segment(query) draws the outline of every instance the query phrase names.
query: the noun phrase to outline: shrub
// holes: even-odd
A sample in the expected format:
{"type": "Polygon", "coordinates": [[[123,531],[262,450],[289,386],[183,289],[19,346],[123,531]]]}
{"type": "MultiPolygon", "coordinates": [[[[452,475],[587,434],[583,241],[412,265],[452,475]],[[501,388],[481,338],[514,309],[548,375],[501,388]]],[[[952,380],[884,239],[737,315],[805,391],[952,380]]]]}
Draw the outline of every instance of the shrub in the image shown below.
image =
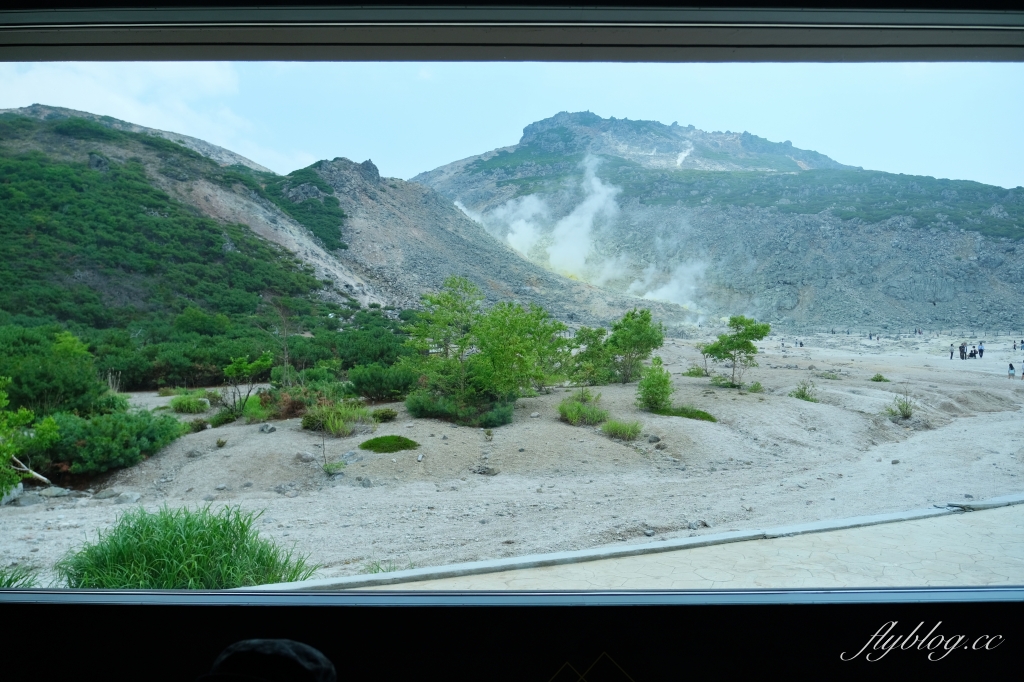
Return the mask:
{"type": "Polygon", "coordinates": [[[702,367],[698,365],[694,364],[689,367],[686,371],[682,373],[682,376],[693,377],[703,377],[707,376],[706,370],[702,367]]]}
{"type": "Polygon", "coordinates": [[[211,418],[209,421],[212,426],[216,428],[227,424],[234,423],[241,416],[230,408],[223,408],[211,418]]]}
{"type": "Polygon", "coordinates": [[[670,407],[658,410],[654,410],[654,413],[664,416],[675,416],[712,422],[717,422],[717,418],[706,412],[690,406],[684,406],[670,407]]]}
{"type": "Polygon", "coordinates": [[[37,573],[30,569],[20,566],[11,566],[9,567],[0,567],[0,589],[28,589],[37,586],[37,573]]]}
{"type": "Polygon", "coordinates": [[[354,431],[354,423],[373,424],[374,421],[368,409],[357,403],[342,403],[317,405],[310,409],[302,419],[302,428],[315,431],[323,431],[337,437],[350,436],[354,431]]]}
{"type": "Polygon", "coordinates": [[[346,467],[346,463],[342,461],[338,461],[334,462],[330,462],[326,464],[322,467],[325,473],[332,475],[341,471],[346,467]]]}
{"type": "Polygon", "coordinates": [[[118,413],[85,419],[73,415],[61,413],[53,416],[59,431],[59,439],[51,448],[52,459],[70,464],[70,473],[85,473],[102,472],[115,468],[130,466],[153,454],[174,440],[182,434],[182,428],[177,420],[169,416],[154,417],[148,410],[131,413],[118,413]]]}
{"type": "Polygon", "coordinates": [[[565,399],[559,404],[558,409],[560,419],[569,423],[574,426],[584,425],[596,425],[608,420],[608,411],[596,407],[597,397],[591,402],[581,402],[576,395],[565,399]]]}
{"type": "Polygon", "coordinates": [[[209,402],[210,406],[220,406],[224,403],[222,394],[218,391],[214,390],[205,390],[200,397],[204,398],[209,402]]]}
{"type": "Polygon", "coordinates": [[[880,373],[876,373],[873,377],[870,378],[870,381],[877,382],[889,382],[890,380],[885,377],[880,373]]]}
{"type": "Polygon", "coordinates": [[[247,424],[263,422],[270,418],[274,414],[274,410],[270,403],[270,396],[264,392],[259,394],[250,396],[245,402],[242,408],[242,416],[245,417],[247,424]]]}
{"type": "Polygon", "coordinates": [[[170,402],[170,406],[173,411],[177,413],[190,414],[197,414],[207,411],[209,408],[208,404],[198,396],[193,394],[188,394],[184,395],[179,395],[173,398],[170,402]]]}
{"type": "Polygon", "coordinates": [[[189,429],[191,433],[196,433],[200,432],[204,430],[209,426],[209,422],[204,419],[199,418],[191,420],[188,424],[189,429]]]}
{"type": "Polygon", "coordinates": [[[170,387],[160,387],[157,392],[160,397],[168,397],[172,396],[179,395],[183,392],[183,389],[174,388],[170,387]]]}
{"type": "Polygon", "coordinates": [[[401,436],[393,435],[382,436],[365,441],[358,446],[362,449],[366,449],[376,453],[390,453],[405,450],[409,450],[418,448],[419,444],[412,440],[401,436]]]}
{"type": "Polygon", "coordinates": [[[398,414],[396,410],[389,408],[382,408],[376,409],[371,413],[372,418],[379,423],[390,422],[397,418],[398,414]]]}
{"type": "Polygon", "coordinates": [[[373,401],[387,401],[399,399],[405,396],[415,383],[417,378],[415,374],[409,370],[401,367],[384,367],[378,364],[372,364],[364,366],[356,366],[349,370],[348,378],[357,394],[373,401]]]}
{"type": "Polygon", "coordinates": [[[514,417],[514,404],[507,404],[505,405],[497,405],[491,409],[480,414],[476,421],[480,427],[489,428],[496,427],[508,424],[512,422],[514,417]]]}
{"type": "Polygon", "coordinates": [[[903,395],[898,395],[894,397],[893,404],[887,407],[885,411],[890,417],[902,419],[910,419],[913,415],[916,406],[910,396],[908,387],[905,387],[903,395]]]}
{"type": "Polygon", "coordinates": [[[634,440],[639,436],[641,429],[641,425],[639,421],[627,422],[612,420],[604,423],[601,428],[604,433],[610,437],[625,440],[634,440]]]}
{"type": "Polygon", "coordinates": [[[740,388],[742,385],[733,383],[730,378],[723,375],[716,375],[711,377],[710,382],[713,386],[724,388],[740,388]]]}
{"type": "Polygon", "coordinates": [[[839,380],[841,379],[840,375],[834,372],[830,371],[825,371],[827,372],[822,372],[817,375],[821,378],[831,380],[839,380]]]}
{"type": "Polygon", "coordinates": [[[227,442],[226,439],[217,439],[216,444],[217,448],[221,448],[225,446],[227,442]]]}
{"type": "Polygon", "coordinates": [[[165,507],[154,514],[140,508],[121,514],[109,532],[100,531],[97,541],[67,555],[54,566],[57,576],[70,588],[115,589],[198,589],[215,590],[308,579],[319,566],[307,564],[307,557],[295,557],[272,542],[259,537],[254,523],[262,513],[244,512],[239,508],[226,508],[218,513],[211,512],[209,507],[193,510],[183,508],[171,511],[165,507]]]}
{"type": "Polygon", "coordinates": [[[433,394],[423,389],[410,393],[405,402],[407,410],[414,418],[432,418],[445,420],[464,425],[487,427],[500,426],[513,422],[514,403],[484,403],[473,405],[460,406],[454,399],[433,394]]]}
{"type": "Polygon", "coordinates": [[[790,395],[788,396],[810,402],[819,402],[814,392],[814,383],[805,380],[800,382],[796,388],[788,394],[790,395]]]}
{"type": "Polygon", "coordinates": [[[764,389],[760,382],[751,383],[747,389],[749,393],[762,393],[764,389]]]}
{"type": "Polygon", "coordinates": [[[109,392],[96,400],[93,407],[94,414],[108,414],[127,411],[129,407],[129,400],[127,396],[122,394],[109,392]]]}
{"type": "Polygon", "coordinates": [[[652,360],[652,364],[642,370],[641,377],[638,383],[636,403],[641,409],[652,411],[669,408],[671,395],[675,390],[671,383],[670,373],[664,369],[661,357],[655,356],[652,360]]]}

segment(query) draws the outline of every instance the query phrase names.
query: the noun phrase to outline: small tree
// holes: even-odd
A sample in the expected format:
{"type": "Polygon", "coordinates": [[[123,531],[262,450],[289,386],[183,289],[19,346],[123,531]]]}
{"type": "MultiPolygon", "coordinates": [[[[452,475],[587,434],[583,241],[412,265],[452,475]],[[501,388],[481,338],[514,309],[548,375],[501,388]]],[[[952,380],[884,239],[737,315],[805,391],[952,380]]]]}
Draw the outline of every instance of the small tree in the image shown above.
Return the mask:
{"type": "Polygon", "coordinates": [[[612,364],[613,359],[609,348],[605,340],[608,331],[602,327],[595,328],[581,327],[576,332],[571,344],[577,351],[568,361],[568,374],[573,383],[579,386],[590,386],[608,383],[615,376],[612,364]]]}
{"type": "Polygon", "coordinates": [[[671,407],[670,399],[675,390],[671,382],[670,373],[664,368],[661,357],[655,356],[652,360],[652,364],[643,370],[638,384],[637,397],[637,406],[644,410],[653,411],[664,410],[671,407]]]}
{"type": "Polygon", "coordinates": [[[561,334],[566,328],[564,324],[551,319],[543,308],[532,304],[527,310],[518,304],[503,302],[495,305],[481,317],[473,331],[478,352],[476,365],[482,388],[500,396],[520,396],[523,390],[531,387],[542,388],[548,376],[563,363],[567,341],[561,334]]]}
{"type": "Polygon", "coordinates": [[[770,325],[766,323],[758,323],[754,319],[741,316],[731,316],[728,325],[733,334],[720,334],[717,341],[703,347],[700,351],[716,361],[727,361],[732,363],[732,375],[731,382],[735,387],[741,379],[744,371],[748,368],[758,366],[754,358],[758,351],[753,342],[762,339],[770,333],[770,325]]]}
{"type": "Polygon", "coordinates": [[[231,386],[231,410],[236,414],[240,415],[246,403],[254,390],[260,376],[269,370],[273,364],[273,355],[268,351],[264,351],[254,362],[248,362],[248,356],[237,358],[232,358],[231,364],[224,368],[224,373],[231,386]]]}
{"type": "Polygon", "coordinates": [[[620,381],[625,384],[632,380],[640,371],[643,363],[653,351],[663,345],[664,337],[664,327],[661,322],[653,323],[650,310],[646,309],[641,310],[633,309],[625,314],[623,319],[613,324],[612,331],[607,343],[610,350],[614,355],[620,381]]]}
{"type": "Polygon", "coordinates": [[[50,481],[33,471],[18,458],[24,448],[32,440],[37,439],[36,445],[44,447],[57,439],[57,428],[52,418],[46,418],[36,428],[33,433],[29,433],[29,428],[34,420],[34,412],[21,407],[15,413],[5,409],[9,403],[6,387],[10,381],[10,377],[0,377],[0,498],[10,492],[22,478],[32,477],[48,485],[50,481]]]}

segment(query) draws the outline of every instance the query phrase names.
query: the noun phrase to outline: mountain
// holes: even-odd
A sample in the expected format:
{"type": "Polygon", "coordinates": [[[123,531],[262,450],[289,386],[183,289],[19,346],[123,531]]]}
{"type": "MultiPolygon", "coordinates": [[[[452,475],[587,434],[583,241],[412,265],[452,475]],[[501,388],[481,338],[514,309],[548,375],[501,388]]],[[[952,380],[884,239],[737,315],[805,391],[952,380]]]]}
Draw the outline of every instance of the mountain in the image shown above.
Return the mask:
{"type": "MultiPolygon", "coordinates": [[[[473,280],[491,301],[511,299],[541,305],[563,320],[608,323],[639,302],[634,297],[561,276],[526,260],[479,226],[439,193],[420,184],[380,176],[375,165],[336,157],[281,177],[234,153],[199,140],[78,111],[35,105],[0,113],[0,161],[4,162],[8,193],[24,202],[0,227],[23,256],[0,273],[6,284],[0,307],[7,312],[99,326],[123,326],[139,315],[177,314],[192,304],[211,314],[253,312],[261,288],[343,305],[351,303],[401,308],[417,306],[421,293],[437,289],[446,277],[457,274],[473,280]],[[240,271],[223,276],[224,253],[257,259],[241,270],[259,271],[258,261],[280,263],[279,271],[240,286],[232,311],[213,283],[243,278],[240,271]],[[29,291],[46,291],[46,306],[29,291]],[[88,301],[89,318],[75,301],[88,301]]],[[[684,319],[678,305],[655,303],[653,312],[670,322],[684,319]]]]}
{"type": "Polygon", "coordinates": [[[614,290],[683,306],[695,321],[743,312],[790,328],[827,327],[889,328],[928,327],[1016,328],[1015,314],[1001,302],[1011,300],[1023,282],[1024,188],[1006,189],[969,181],[900,175],[845,166],[823,155],[745,133],[709,133],[676,124],[601,118],[591,113],[562,113],[526,127],[519,144],[457,161],[411,179],[439,191],[490,232],[541,267],[614,290]]]}

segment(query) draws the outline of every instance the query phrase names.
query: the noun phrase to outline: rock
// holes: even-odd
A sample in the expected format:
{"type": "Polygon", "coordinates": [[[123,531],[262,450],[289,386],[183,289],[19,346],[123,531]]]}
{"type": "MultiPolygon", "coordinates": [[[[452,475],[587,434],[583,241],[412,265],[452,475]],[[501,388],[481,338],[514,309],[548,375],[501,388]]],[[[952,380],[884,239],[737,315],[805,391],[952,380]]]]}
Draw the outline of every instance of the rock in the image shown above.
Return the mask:
{"type": "Polygon", "coordinates": [[[70,496],[76,498],[90,498],[93,496],[90,492],[73,490],[70,492],[70,496]]]}
{"type": "Polygon", "coordinates": [[[196,458],[201,457],[203,453],[197,449],[193,449],[186,452],[186,457],[191,458],[196,458]]]}
{"type": "Polygon", "coordinates": [[[900,463],[900,460],[898,459],[893,459],[891,462],[891,464],[895,465],[900,463]]]}
{"type": "Polygon", "coordinates": [[[420,454],[417,458],[416,462],[421,462],[423,459],[423,454],[420,454]]]}
{"type": "Polygon", "coordinates": [[[648,442],[651,443],[658,443],[661,441],[660,437],[659,437],[655,435],[650,435],[648,438],[648,442]]]}
{"type": "Polygon", "coordinates": [[[414,424],[410,423],[405,426],[405,428],[413,428],[414,424]]]}
{"type": "Polygon", "coordinates": [[[316,456],[309,452],[298,452],[295,456],[296,461],[303,463],[311,463],[317,460],[316,456]]]}
{"type": "Polygon", "coordinates": [[[540,415],[539,412],[532,412],[530,415],[531,418],[539,418],[540,415]]]}
{"type": "Polygon", "coordinates": [[[688,529],[693,530],[697,530],[701,528],[711,527],[703,520],[696,520],[688,523],[688,529]]]}
{"type": "Polygon", "coordinates": [[[493,467],[486,465],[477,465],[471,472],[475,473],[488,476],[493,476],[498,474],[499,470],[493,467]]]}
{"type": "Polygon", "coordinates": [[[525,452],[525,449],[524,448],[520,448],[519,447],[518,452],[525,452]]]}
{"type": "Polygon", "coordinates": [[[106,489],[94,495],[94,499],[101,500],[113,498],[117,497],[121,493],[114,489],[106,489]]]}
{"type": "Polygon", "coordinates": [[[365,488],[369,488],[373,487],[373,485],[372,480],[368,477],[363,477],[361,482],[360,485],[365,488]]]}
{"type": "Polygon", "coordinates": [[[113,499],[115,504],[133,504],[138,502],[141,497],[141,494],[134,492],[123,492],[113,499]]]}
{"type": "Polygon", "coordinates": [[[442,440],[446,440],[448,439],[446,435],[443,435],[442,438],[442,440]]]}
{"type": "Polygon", "coordinates": [[[42,490],[39,494],[45,498],[51,498],[64,497],[69,495],[69,490],[55,486],[53,486],[42,490]]]}
{"type": "Polygon", "coordinates": [[[242,487],[244,488],[248,488],[253,487],[253,482],[249,481],[251,482],[245,482],[242,487]]]}
{"type": "Polygon", "coordinates": [[[217,499],[215,494],[208,494],[201,498],[205,501],[211,502],[217,499]]]}
{"type": "Polygon", "coordinates": [[[655,535],[655,531],[650,529],[646,529],[645,531],[644,529],[644,535],[648,537],[652,537],[655,535]]]}
{"type": "Polygon", "coordinates": [[[215,490],[222,491],[227,489],[227,486],[224,484],[220,484],[216,486],[215,485],[215,490]]]}
{"type": "Polygon", "coordinates": [[[259,431],[261,433],[272,433],[276,431],[276,427],[266,423],[265,423],[260,426],[259,431]]]}
{"type": "Polygon", "coordinates": [[[973,499],[973,495],[967,494],[966,494],[963,496],[967,499],[973,499]]]}
{"type": "Polygon", "coordinates": [[[17,506],[29,506],[44,503],[46,500],[36,493],[26,493],[17,498],[13,503],[17,506]]]}
{"type": "Polygon", "coordinates": [[[23,494],[24,490],[23,484],[19,482],[16,486],[0,499],[0,506],[2,506],[13,502],[23,494]]]}
{"type": "Polygon", "coordinates": [[[660,442],[655,445],[655,449],[660,450],[664,450],[668,447],[667,446],[664,442],[660,442]]]}
{"type": "Polygon", "coordinates": [[[816,366],[812,364],[813,365],[808,365],[808,370],[814,371],[815,369],[816,371],[816,366]]]}
{"type": "Polygon", "coordinates": [[[298,491],[291,490],[287,492],[286,491],[285,496],[289,498],[294,498],[298,496],[299,495],[298,491]]]}

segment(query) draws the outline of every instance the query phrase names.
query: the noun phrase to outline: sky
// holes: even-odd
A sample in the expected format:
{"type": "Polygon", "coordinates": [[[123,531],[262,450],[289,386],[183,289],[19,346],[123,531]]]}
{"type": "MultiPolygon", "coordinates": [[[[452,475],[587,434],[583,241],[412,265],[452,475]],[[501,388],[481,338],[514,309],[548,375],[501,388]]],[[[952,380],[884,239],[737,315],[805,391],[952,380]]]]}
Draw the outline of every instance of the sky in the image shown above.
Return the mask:
{"type": "Polygon", "coordinates": [[[325,158],[372,159],[384,176],[407,178],[450,162],[518,142],[524,126],[563,111],[591,111],[601,116],[677,123],[709,131],[742,131],[823,153],[842,163],[891,172],[976,181],[1007,187],[1024,186],[1024,63],[786,64],[459,63],[362,63],[232,62],[86,63],[0,63],[0,109],[39,103],[82,110],[197,137],[235,151],[277,172],[286,173],[325,158]]]}

